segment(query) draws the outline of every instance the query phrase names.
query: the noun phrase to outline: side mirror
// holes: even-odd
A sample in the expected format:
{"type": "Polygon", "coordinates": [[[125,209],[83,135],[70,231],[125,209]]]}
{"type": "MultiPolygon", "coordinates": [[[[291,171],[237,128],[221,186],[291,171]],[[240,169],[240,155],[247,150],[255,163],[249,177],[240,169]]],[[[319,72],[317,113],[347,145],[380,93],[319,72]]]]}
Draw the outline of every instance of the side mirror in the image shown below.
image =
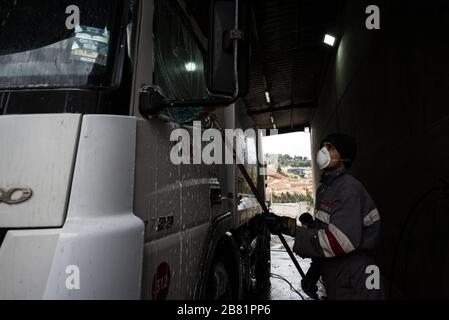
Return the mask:
{"type": "Polygon", "coordinates": [[[209,46],[209,52],[207,82],[208,88],[211,93],[236,97],[241,97],[246,95],[248,91],[248,77],[250,60],[249,5],[248,1],[240,0],[213,0],[211,4],[209,46]]]}
{"type": "Polygon", "coordinates": [[[207,88],[211,96],[201,100],[171,100],[166,98],[157,86],[143,86],[140,91],[140,113],[145,117],[152,117],[166,108],[195,107],[220,107],[233,104],[238,98],[246,95],[248,91],[248,79],[250,60],[250,48],[249,17],[250,9],[249,0],[211,0],[210,19],[209,50],[206,75],[207,88]]]}

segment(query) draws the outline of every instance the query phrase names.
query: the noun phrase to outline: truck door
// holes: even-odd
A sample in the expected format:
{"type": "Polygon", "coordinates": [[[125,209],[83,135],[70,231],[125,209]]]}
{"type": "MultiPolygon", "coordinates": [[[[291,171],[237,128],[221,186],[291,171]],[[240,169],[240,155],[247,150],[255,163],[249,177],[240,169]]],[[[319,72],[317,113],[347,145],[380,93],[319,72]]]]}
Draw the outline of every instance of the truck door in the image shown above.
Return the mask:
{"type": "MultiPolygon", "coordinates": [[[[203,49],[200,42],[192,31],[192,25],[179,4],[175,1],[140,1],[141,16],[138,30],[137,57],[135,68],[134,91],[134,113],[138,119],[135,198],[135,212],[146,224],[143,275],[143,299],[184,299],[193,298],[201,264],[201,259],[207,233],[212,219],[226,212],[225,204],[217,194],[217,190],[224,192],[224,173],[226,169],[221,166],[210,166],[199,164],[183,165],[179,166],[172,163],[170,155],[177,141],[170,141],[171,133],[177,129],[183,129],[192,137],[192,124],[181,125],[178,117],[184,116],[176,110],[170,110],[161,117],[149,120],[142,117],[139,112],[139,91],[143,86],[157,85],[167,97],[182,99],[197,98],[207,94],[204,78],[203,49]],[[213,202],[211,196],[217,198],[213,202]]],[[[186,108],[187,112],[192,112],[191,108],[186,108]]]]}

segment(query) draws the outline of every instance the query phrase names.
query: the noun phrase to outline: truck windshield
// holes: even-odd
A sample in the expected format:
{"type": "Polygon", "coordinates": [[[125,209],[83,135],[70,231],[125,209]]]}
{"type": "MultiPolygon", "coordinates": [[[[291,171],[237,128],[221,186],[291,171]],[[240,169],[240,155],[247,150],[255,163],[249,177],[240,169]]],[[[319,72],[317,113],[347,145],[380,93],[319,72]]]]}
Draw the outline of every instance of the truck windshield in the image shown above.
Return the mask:
{"type": "Polygon", "coordinates": [[[119,4],[123,1],[115,0],[0,0],[0,89],[26,88],[73,87],[106,87],[111,85],[112,79],[114,52],[120,16],[119,4]],[[75,25],[75,19],[79,10],[79,24],[75,25]]]}

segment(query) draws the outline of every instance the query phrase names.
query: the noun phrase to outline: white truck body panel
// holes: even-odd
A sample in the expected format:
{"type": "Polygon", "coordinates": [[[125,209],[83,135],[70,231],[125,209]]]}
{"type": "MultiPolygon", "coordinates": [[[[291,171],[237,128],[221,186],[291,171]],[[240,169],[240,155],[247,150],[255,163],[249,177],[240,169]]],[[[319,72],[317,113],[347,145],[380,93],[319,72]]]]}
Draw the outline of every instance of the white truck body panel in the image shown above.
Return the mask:
{"type": "Polygon", "coordinates": [[[133,214],[133,197],[136,131],[136,119],[131,117],[105,116],[84,116],[82,125],[66,222],[62,229],[9,231],[0,249],[0,299],[139,299],[141,294],[141,273],[143,256],[144,228],[143,222],[133,214]],[[79,269],[80,288],[67,287],[67,282],[72,274],[67,272],[72,265],[79,269]]]}
{"type": "Polygon", "coordinates": [[[0,188],[6,190],[17,187],[27,187],[33,191],[32,197],[27,201],[19,204],[11,205],[0,203],[0,228],[38,228],[61,227],[64,221],[68,201],[73,163],[79,135],[80,115],[62,114],[51,115],[1,116],[0,121],[0,188]]]}
{"type": "Polygon", "coordinates": [[[228,200],[223,200],[222,205],[210,206],[210,188],[214,186],[220,186],[219,179],[225,172],[224,166],[186,165],[177,166],[170,162],[170,152],[175,143],[170,141],[170,133],[179,126],[155,120],[138,120],[137,139],[138,148],[136,161],[137,169],[135,195],[135,214],[147,223],[144,253],[143,276],[143,299],[184,299],[193,298],[197,278],[200,269],[203,250],[205,246],[204,242],[213,219],[232,209],[228,200]],[[172,223],[161,229],[157,228],[161,220],[171,217],[172,223]],[[164,265],[166,270],[160,270],[164,265]]]}
{"type": "MultiPolygon", "coordinates": [[[[134,68],[130,114],[137,117],[64,115],[50,116],[37,132],[47,132],[44,126],[49,125],[47,137],[38,137],[39,148],[35,147],[34,137],[24,133],[21,148],[27,151],[27,155],[45,161],[57,158],[58,166],[49,168],[42,166],[32,168],[36,159],[29,159],[30,173],[34,173],[38,181],[12,180],[7,184],[23,183],[34,190],[48,189],[54,178],[61,189],[58,198],[61,215],[56,219],[53,215],[59,211],[48,208],[48,213],[54,220],[38,220],[33,226],[40,229],[27,230],[31,224],[15,224],[20,230],[9,230],[10,225],[0,224],[0,230],[8,230],[6,237],[0,247],[0,299],[193,299],[209,270],[204,269],[214,256],[213,248],[224,234],[247,223],[260,209],[241,177],[235,164],[223,165],[174,165],[170,160],[170,151],[174,145],[169,136],[179,125],[155,119],[144,119],[139,113],[139,93],[143,86],[153,84],[154,66],[154,0],[140,1],[136,29],[135,55],[132,62],[134,68]],[[79,269],[80,289],[67,289],[67,281],[71,275],[66,272],[73,265],[79,269]],[[73,117],[72,129],[59,129],[49,118],[73,117]],[[226,230],[213,229],[217,221],[226,216],[226,230]],[[211,195],[218,187],[222,192],[221,201],[213,202],[211,195]],[[63,163],[66,175],[61,174],[63,163]],[[34,155],[28,150],[40,151],[34,155]],[[52,148],[46,148],[50,140],[52,148]]],[[[224,128],[233,129],[242,127],[236,118],[236,107],[232,106],[217,114],[224,128]]],[[[12,126],[29,116],[30,126],[40,115],[19,116],[11,123],[7,138],[2,140],[3,132],[0,125],[0,147],[9,143],[12,126]]],[[[0,187],[3,187],[2,174],[11,168],[11,161],[0,153],[0,187]]],[[[36,207],[37,194],[22,206],[36,207]]],[[[257,165],[250,165],[250,174],[257,179],[257,165]]],[[[12,172],[11,179],[19,177],[17,172],[12,172]]],[[[46,199],[46,205],[57,205],[46,199]]],[[[254,146],[255,141],[249,140],[248,145],[254,146]]],[[[237,271],[242,267],[236,264],[237,271]]]]}
{"type": "MultiPolygon", "coordinates": [[[[42,299],[49,275],[53,259],[60,234],[60,229],[52,229],[48,230],[12,230],[8,232],[0,249],[0,300],[11,300],[22,299],[20,300],[42,299]]],[[[65,274],[64,270],[60,273],[65,274]]]]}

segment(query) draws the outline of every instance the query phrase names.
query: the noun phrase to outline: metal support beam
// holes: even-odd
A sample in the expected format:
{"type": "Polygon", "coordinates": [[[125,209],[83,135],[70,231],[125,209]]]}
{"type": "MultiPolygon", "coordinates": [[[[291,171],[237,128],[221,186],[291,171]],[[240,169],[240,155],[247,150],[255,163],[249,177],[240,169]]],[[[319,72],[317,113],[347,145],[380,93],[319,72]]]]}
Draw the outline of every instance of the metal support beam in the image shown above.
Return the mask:
{"type": "Polygon", "coordinates": [[[307,125],[298,126],[283,128],[278,128],[278,134],[284,134],[300,132],[304,132],[305,130],[305,128],[310,128],[310,126],[309,124],[305,124],[307,125]]]}
{"type": "Polygon", "coordinates": [[[259,110],[249,110],[248,113],[250,115],[255,115],[271,113],[277,112],[286,111],[297,109],[303,109],[316,108],[317,106],[317,102],[315,101],[309,101],[311,102],[307,102],[299,104],[285,106],[279,107],[272,107],[259,110]]]}

